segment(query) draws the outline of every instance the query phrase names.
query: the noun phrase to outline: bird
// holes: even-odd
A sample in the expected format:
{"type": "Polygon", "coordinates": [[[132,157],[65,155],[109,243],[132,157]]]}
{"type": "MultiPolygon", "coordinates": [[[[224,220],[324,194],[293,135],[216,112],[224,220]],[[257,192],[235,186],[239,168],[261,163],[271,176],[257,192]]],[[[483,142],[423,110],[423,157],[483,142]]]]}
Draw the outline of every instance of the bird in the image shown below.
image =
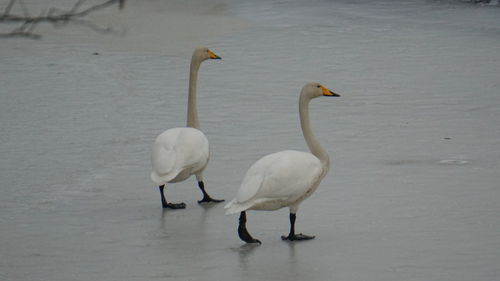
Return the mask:
{"type": "Polygon", "coordinates": [[[159,186],[161,196],[162,208],[181,209],[186,207],[185,202],[177,203],[167,202],[164,191],[165,184],[184,181],[192,175],[195,175],[199,187],[204,197],[198,203],[204,203],[213,202],[217,203],[225,201],[222,199],[213,199],[205,190],[205,186],[203,176],[203,172],[208,163],[210,154],[208,140],[204,133],[200,130],[200,126],[197,112],[196,93],[196,88],[198,72],[200,66],[202,62],[208,59],[222,59],[209,49],[205,47],[201,47],[195,49],[192,55],[190,69],[187,112],[187,126],[168,129],[159,135],[154,142],[151,158],[152,167],[151,180],[159,186]]]}
{"type": "Polygon", "coordinates": [[[240,213],[239,219],[238,232],[240,239],[247,243],[257,243],[261,245],[261,241],[252,237],[246,227],[246,210],[260,210],[271,211],[289,207],[290,230],[288,235],[282,235],[282,240],[294,241],[314,239],[316,237],[295,232],[296,213],[300,204],[313,193],[329,170],[330,164],[329,155],[316,138],[310,126],[309,109],[309,102],[314,98],[322,96],[333,97],[341,96],[316,82],[306,83],[301,91],[299,99],[299,113],[302,132],[310,152],[287,150],[266,155],[254,163],[246,172],[236,196],[225,207],[227,215],[240,213]]]}

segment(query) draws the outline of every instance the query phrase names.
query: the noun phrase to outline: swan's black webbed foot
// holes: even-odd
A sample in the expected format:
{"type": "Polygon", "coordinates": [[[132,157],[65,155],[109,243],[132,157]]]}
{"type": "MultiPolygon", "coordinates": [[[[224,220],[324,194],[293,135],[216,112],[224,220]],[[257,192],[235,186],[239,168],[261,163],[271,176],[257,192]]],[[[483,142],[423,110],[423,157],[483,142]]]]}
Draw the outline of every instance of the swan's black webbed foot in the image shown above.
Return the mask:
{"type": "Polygon", "coordinates": [[[184,209],[186,208],[186,204],[184,202],[178,203],[169,203],[166,202],[162,203],[163,208],[165,209],[169,208],[170,209],[184,209]]]}
{"type": "Polygon", "coordinates": [[[159,188],[161,194],[161,198],[162,206],[164,209],[170,208],[171,209],[182,209],[186,208],[186,204],[182,202],[180,203],[168,203],[166,200],[164,193],[164,189],[165,185],[160,185],[159,188]]]}
{"type": "Polygon", "coordinates": [[[261,244],[261,241],[252,237],[248,232],[246,228],[246,212],[244,211],[242,212],[241,212],[239,220],[238,233],[240,239],[247,243],[256,243],[261,244]]]}
{"type": "Polygon", "coordinates": [[[198,182],[199,187],[203,194],[203,199],[198,201],[199,204],[206,203],[218,203],[226,201],[223,199],[214,199],[209,196],[209,195],[205,190],[204,186],[204,182],[203,181],[199,181],[201,182],[198,182]]]}
{"type": "Polygon", "coordinates": [[[247,228],[240,228],[239,226],[238,230],[238,234],[241,240],[247,243],[255,243],[262,244],[260,240],[254,238],[250,235],[246,229],[247,228]]]}
{"type": "Polygon", "coordinates": [[[295,234],[295,228],[296,214],[294,213],[290,213],[289,217],[290,221],[290,231],[288,236],[284,236],[284,235],[281,237],[283,241],[284,240],[295,241],[310,240],[315,238],[315,236],[311,236],[302,234],[303,233],[297,234],[295,234]]]}
{"type": "Polygon", "coordinates": [[[281,236],[282,240],[296,241],[309,240],[313,239],[316,237],[314,236],[305,235],[301,233],[299,234],[290,234],[287,236],[281,236]]]}

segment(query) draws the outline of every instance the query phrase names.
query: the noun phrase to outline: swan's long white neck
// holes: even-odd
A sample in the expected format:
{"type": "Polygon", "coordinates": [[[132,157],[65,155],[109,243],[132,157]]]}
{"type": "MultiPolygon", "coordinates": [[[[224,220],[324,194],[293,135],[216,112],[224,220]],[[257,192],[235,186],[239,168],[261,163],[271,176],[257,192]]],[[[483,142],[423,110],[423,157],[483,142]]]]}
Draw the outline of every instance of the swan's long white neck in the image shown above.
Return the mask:
{"type": "Polygon", "coordinates": [[[310,125],[309,110],[309,103],[312,98],[303,91],[300,96],[299,103],[299,109],[300,119],[303,135],[306,142],[312,154],[319,158],[326,172],[329,168],[330,162],[329,156],[326,150],[324,149],[316,138],[312,130],[310,125]]]}
{"type": "Polygon", "coordinates": [[[190,127],[199,129],[200,127],[198,116],[197,107],[196,89],[198,72],[201,62],[193,55],[191,62],[190,68],[189,87],[188,101],[187,116],[187,127],[190,127]]]}

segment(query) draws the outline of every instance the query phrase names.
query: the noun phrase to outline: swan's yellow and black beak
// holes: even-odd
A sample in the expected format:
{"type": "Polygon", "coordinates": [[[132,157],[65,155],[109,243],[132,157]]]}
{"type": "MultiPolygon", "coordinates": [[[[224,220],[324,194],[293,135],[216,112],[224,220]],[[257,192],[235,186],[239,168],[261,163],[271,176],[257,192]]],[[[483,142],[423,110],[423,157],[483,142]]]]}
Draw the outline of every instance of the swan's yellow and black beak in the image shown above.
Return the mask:
{"type": "Polygon", "coordinates": [[[212,59],[220,59],[222,58],[218,56],[210,50],[208,50],[209,58],[212,59]]]}
{"type": "Polygon", "coordinates": [[[320,85],[321,91],[322,89],[323,96],[338,97],[340,97],[340,95],[336,93],[335,93],[327,88],[323,86],[320,85]]]}

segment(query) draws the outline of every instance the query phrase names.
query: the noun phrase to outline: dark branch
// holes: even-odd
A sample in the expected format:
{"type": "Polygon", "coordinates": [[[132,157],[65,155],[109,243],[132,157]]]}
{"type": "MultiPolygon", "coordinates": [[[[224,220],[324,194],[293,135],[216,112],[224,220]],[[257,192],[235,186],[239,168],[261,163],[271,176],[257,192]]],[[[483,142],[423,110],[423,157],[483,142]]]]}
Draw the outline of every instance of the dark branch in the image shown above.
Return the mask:
{"type": "Polygon", "coordinates": [[[10,32],[11,33],[0,34],[0,38],[21,37],[32,39],[39,39],[41,35],[32,33],[36,26],[40,23],[46,22],[55,25],[66,24],[70,22],[87,26],[91,28],[92,30],[103,33],[110,33],[121,34],[118,32],[109,27],[104,28],[82,18],[92,13],[118,3],[120,9],[123,9],[125,0],[108,0],[100,4],[94,5],[80,11],[78,11],[83,5],[86,0],[78,0],[71,9],[67,11],[51,8],[46,12],[41,13],[39,16],[31,16],[28,10],[25,6],[22,0],[11,0],[1,14],[0,12],[0,22],[10,23],[21,23],[21,25],[10,32]],[[17,1],[22,8],[24,15],[11,14],[11,10],[17,1]]]}
{"type": "Polygon", "coordinates": [[[11,0],[5,9],[4,12],[3,16],[7,15],[9,13],[13,6],[16,0],[11,0]]]}

